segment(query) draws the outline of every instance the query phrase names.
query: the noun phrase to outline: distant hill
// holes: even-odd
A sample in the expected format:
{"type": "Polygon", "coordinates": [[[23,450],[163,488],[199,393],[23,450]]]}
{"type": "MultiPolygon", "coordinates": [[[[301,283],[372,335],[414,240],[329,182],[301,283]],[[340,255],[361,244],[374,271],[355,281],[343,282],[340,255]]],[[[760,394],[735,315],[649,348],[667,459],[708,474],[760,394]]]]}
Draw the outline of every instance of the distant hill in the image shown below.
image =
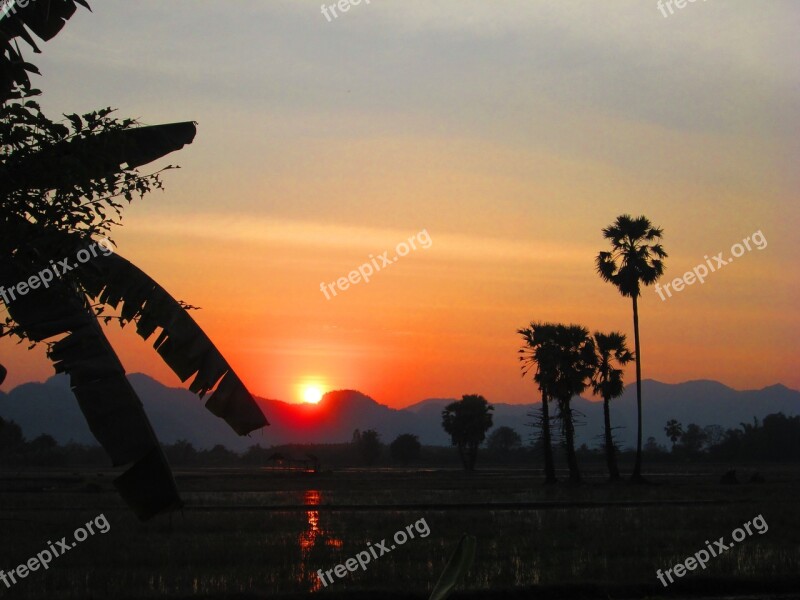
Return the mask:
{"type": "MultiPolygon", "coordinates": [[[[349,441],[355,429],[376,429],[388,443],[401,433],[414,433],[425,445],[449,445],[449,440],[441,427],[441,409],[454,399],[427,399],[400,410],[387,407],[356,391],[346,390],[327,393],[318,405],[288,403],[278,400],[258,399],[272,426],[245,439],[234,434],[224,422],[212,415],[194,394],[180,388],[169,388],[142,374],[128,376],[140,397],[160,440],[166,444],[184,438],[198,448],[210,448],[219,443],[238,451],[257,443],[266,446],[288,443],[332,443],[349,441]]],[[[644,439],[652,435],[662,444],[668,443],[662,428],[668,419],[675,418],[685,425],[692,422],[702,426],[716,424],[729,428],[775,412],[791,415],[800,415],[800,392],[778,385],[752,391],[736,391],[718,382],[701,380],[673,385],[646,379],[643,383],[644,413],[644,439]]],[[[43,383],[22,384],[7,394],[0,392],[0,416],[18,422],[28,440],[46,432],[62,443],[72,440],[86,445],[95,443],[64,376],[56,376],[43,383]]],[[[635,387],[631,385],[612,405],[612,418],[618,439],[623,446],[632,446],[635,439],[636,408],[635,387]]],[[[572,403],[580,413],[577,443],[596,445],[602,432],[602,405],[580,398],[572,403]]],[[[527,414],[539,407],[538,403],[522,405],[495,403],[494,425],[513,427],[527,441],[533,431],[525,425],[532,420],[527,414]]]]}

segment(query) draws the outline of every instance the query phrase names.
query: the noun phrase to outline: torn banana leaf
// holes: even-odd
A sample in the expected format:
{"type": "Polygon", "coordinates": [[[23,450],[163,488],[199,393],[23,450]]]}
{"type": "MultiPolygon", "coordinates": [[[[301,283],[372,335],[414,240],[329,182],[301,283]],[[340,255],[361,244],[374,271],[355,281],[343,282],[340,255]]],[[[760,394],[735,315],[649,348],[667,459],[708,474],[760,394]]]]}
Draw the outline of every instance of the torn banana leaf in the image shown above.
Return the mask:
{"type": "Polygon", "coordinates": [[[214,414],[223,419],[240,435],[245,435],[269,424],[255,400],[215,346],[179,302],[144,272],[118,254],[108,254],[79,266],[78,277],[87,294],[99,302],[117,309],[125,322],[136,320],[136,332],[146,341],[160,328],[153,345],[165,362],[183,382],[195,377],[188,388],[202,398],[210,390],[217,387],[205,405],[214,414]]]}
{"type": "MultiPolygon", "coordinates": [[[[102,330],[92,310],[74,286],[64,281],[56,281],[48,288],[31,289],[22,299],[18,298],[7,303],[8,313],[31,340],[39,341],[66,334],[52,345],[48,353],[58,373],[67,373],[71,388],[94,436],[109,455],[115,466],[132,465],[114,482],[122,497],[141,519],[147,519],[157,514],[177,509],[182,505],[170,468],[140,401],[125,375],[125,371],[102,330]]],[[[0,284],[8,286],[24,278],[25,273],[10,261],[0,261],[0,284]]]]}

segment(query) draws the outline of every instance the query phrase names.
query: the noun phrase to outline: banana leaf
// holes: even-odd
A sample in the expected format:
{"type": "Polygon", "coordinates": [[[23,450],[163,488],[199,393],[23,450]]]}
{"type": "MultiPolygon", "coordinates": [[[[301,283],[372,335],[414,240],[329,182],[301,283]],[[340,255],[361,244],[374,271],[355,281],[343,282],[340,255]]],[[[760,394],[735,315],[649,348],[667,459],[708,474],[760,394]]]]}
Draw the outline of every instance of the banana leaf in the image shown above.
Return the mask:
{"type": "Polygon", "coordinates": [[[196,134],[196,125],[192,122],[175,123],[104,132],[63,141],[42,151],[16,159],[13,155],[0,166],[0,195],[22,190],[46,190],[77,185],[118,173],[124,165],[132,169],[151,162],[192,143],[196,134]]]}
{"type": "Polygon", "coordinates": [[[87,294],[101,303],[118,309],[124,321],[136,320],[136,332],[146,341],[160,328],[153,345],[164,361],[183,382],[194,376],[188,389],[202,397],[216,386],[215,390],[206,403],[206,407],[214,414],[223,419],[240,435],[245,435],[269,424],[252,396],[216,347],[179,302],[144,272],[117,253],[99,257],[78,267],[78,277],[87,294]]]}
{"type": "Polygon", "coordinates": [[[9,3],[3,2],[4,9],[0,9],[0,102],[4,102],[13,96],[15,85],[30,89],[29,73],[38,73],[36,67],[24,61],[14,44],[15,37],[27,42],[36,53],[40,52],[30,31],[41,40],[48,41],[57,35],[76,11],[78,4],[91,10],[86,0],[33,0],[24,7],[20,7],[16,1],[13,6],[9,3]]]}
{"type": "MultiPolygon", "coordinates": [[[[63,281],[56,281],[47,288],[40,287],[10,301],[6,305],[10,316],[31,340],[41,340],[60,335],[65,336],[53,343],[48,353],[58,373],[69,374],[71,388],[94,436],[109,455],[114,466],[131,465],[114,483],[122,497],[142,520],[179,508],[182,504],[169,466],[140,401],[125,375],[125,371],[102,330],[91,308],[73,285],[63,281]],[[139,490],[136,485],[148,485],[153,488],[148,491],[139,490]]],[[[0,262],[0,284],[8,286],[10,282],[23,280],[25,273],[11,261],[0,262]]]]}

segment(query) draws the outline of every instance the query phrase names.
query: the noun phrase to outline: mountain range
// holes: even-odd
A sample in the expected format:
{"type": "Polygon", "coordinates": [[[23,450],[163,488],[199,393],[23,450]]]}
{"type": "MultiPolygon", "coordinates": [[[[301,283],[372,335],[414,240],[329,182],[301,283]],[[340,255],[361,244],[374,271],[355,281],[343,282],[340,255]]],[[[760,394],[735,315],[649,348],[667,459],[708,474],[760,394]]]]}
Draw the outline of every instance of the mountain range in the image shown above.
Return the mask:
{"type": "MultiPolygon", "coordinates": [[[[402,409],[390,408],[357,391],[345,390],[327,393],[318,405],[298,404],[261,398],[257,399],[272,426],[246,437],[239,437],[222,421],[212,415],[195,395],[183,389],[166,387],[145,374],[133,374],[128,377],[139,396],[161,442],[168,444],[184,438],[200,450],[219,444],[240,451],[255,443],[265,447],[287,443],[338,443],[351,441],[353,430],[376,429],[387,443],[402,433],[414,433],[424,445],[449,445],[449,438],[441,428],[441,412],[444,406],[456,399],[427,399],[402,409]]],[[[672,417],[685,425],[695,423],[701,426],[716,424],[728,429],[771,413],[800,414],[800,392],[777,384],[759,390],[737,391],[715,381],[699,380],[676,384],[643,380],[644,440],[653,435],[659,443],[668,444],[663,425],[672,417]]],[[[0,417],[17,422],[28,440],[46,432],[62,444],[71,441],[86,444],[96,443],[70,390],[65,376],[55,376],[43,383],[25,383],[6,393],[0,392],[0,417]]],[[[612,421],[617,439],[624,448],[635,443],[636,407],[635,386],[630,386],[621,397],[612,402],[612,421]]],[[[603,422],[602,403],[576,397],[572,405],[578,412],[577,444],[586,443],[591,447],[599,445],[603,422]]],[[[526,425],[534,419],[529,414],[539,408],[539,403],[527,404],[494,403],[494,426],[512,426],[527,442],[534,431],[526,425]]]]}

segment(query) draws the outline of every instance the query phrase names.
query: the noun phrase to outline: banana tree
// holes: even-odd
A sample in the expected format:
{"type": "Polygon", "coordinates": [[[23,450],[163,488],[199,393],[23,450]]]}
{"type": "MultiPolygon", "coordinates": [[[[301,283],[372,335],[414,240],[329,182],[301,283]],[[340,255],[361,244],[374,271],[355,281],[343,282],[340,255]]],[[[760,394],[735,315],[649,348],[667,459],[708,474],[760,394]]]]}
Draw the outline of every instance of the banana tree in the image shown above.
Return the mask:
{"type": "MultiPolygon", "coordinates": [[[[134,120],[117,120],[110,109],[66,116],[66,122],[51,122],[32,98],[39,94],[30,85],[28,73],[39,73],[22,59],[14,38],[25,40],[38,52],[29,30],[45,41],[55,36],[76,8],[76,3],[89,8],[82,0],[39,0],[11,13],[4,12],[0,24],[0,299],[9,313],[0,327],[0,336],[12,335],[31,343],[45,342],[56,372],[67,374],[74,394],[90,428],[115,465],[128,467],[114,482],[120,494],[142,520],[183,506],[172,473],[139,398],[126,378],[124,369],[104,333],[99,319],[135,324],[136,331],[145,341],[155,336],[153,346],[168,366],[202,398],[211,391],[205,406],[242,436],[269,424],[255,401],[226,360],[187,312],[188,307],[112,248],[109,241],[101,241],[103,252],[97,253],[98,239],[105,238],[120,217],[123,204],[162,186],[160,175],[171,166],[145,175],[138,168],[192,143],[197,127],[191,122],[142,127],[134,120]]],[[[7,373],[0,365],[0,384],[7,373]]]]}

